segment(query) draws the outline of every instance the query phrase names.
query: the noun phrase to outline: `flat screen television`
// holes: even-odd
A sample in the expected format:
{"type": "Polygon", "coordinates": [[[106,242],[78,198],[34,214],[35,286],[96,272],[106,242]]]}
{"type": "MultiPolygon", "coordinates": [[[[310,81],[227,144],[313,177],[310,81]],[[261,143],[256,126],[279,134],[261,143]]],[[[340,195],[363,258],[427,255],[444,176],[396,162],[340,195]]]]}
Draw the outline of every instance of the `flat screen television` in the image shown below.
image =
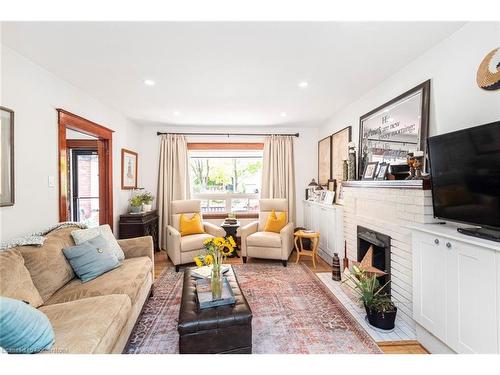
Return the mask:
{"type": "Polygon", "coordinates": [[[436,218],[470,224],[481,228],[458,228],[459,232],[500,242],[500,121],[428,138],[428,142],[434,214],[436,218]]]}

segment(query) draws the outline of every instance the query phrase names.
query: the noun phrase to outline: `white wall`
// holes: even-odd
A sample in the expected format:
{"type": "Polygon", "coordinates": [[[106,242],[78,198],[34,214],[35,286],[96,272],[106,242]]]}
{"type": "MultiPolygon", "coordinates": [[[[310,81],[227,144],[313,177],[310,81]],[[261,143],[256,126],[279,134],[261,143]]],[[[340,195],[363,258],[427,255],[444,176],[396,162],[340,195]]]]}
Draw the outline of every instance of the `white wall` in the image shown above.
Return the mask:
{"type": "Polygon", "coordinates": [[[464,128],[500,120],[500,91],[487,91],[479,88],[476,83],[476,74],[478,66],[486,54],[495,48],[500,46],[500,23],[469,23],[411,63],[332,117],[319,129],[319,139],[347,126],[352,126],[354,142],[358,142],[359,118],[364,114],[430,78],[431,80],[430,123],[430,135],[436,135],[464,128]]]}
{"type": "MultiPolygon", "coordinates": [[[[313,127],[308,128],[288,127],[243,127],[237,126],[232,128],[212,127],[203,126],[195,127],[157,126],[144,125],[141,131],[141,145],[139,153],[139,158],[142,168],[139,168],[139,184],[156,195],[157,186],[159,148],[159,137],[156,135],[157,131],[164,132],[218,132],[225,133],[229,132],[238,133],[300,133],[300,137],[294,140],[295,171],[297,212],[297,224],[302,224],[303,210],[302,204],[305,189],[312,178],[317,178],[317,129],[313,127]]],[[[188,142],[262,142],[264,137],[245,137],[209,136],[187,136],[188,142]]]]}
{"type": "Polygon", "coordinates": [[[114,130],[113,141],[114,211],[115,220],[126,210],[129,193],[120,189],[120,149],[124,147],[135,151],[138,147],[139,128],[116,111],[104,105],[80,90],[50,73],[7,47],[2,46],[1,53],[1,104],[15,111],[15,206],[0,208],[0,239],[4,240],[18,235],[27,234],[58,222],[58,194],[57,115],[56,108],[62,108],[114,130]],[[55,187],[48,187],[48,176],[55,177],[55,187]]]}

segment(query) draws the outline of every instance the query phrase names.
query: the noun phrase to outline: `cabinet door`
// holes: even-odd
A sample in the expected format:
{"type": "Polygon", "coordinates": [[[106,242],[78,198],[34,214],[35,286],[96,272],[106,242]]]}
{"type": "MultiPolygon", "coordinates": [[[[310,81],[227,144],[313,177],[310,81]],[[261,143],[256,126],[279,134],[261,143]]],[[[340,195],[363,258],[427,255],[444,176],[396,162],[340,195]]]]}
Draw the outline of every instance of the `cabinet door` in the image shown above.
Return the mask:
{"type": "Polygon", "coordinates": [[[446,248],[442,239],[422,234],[413,234],[413,241],[413,315],[415,320],[434,335],[444,341],[446,338],[446,266],[446,248]]]}
{"type": "Polygon", "coordinates": [[[323,207],[320,207],[319,214],[320,214],[319,225],[320,239],[319,246],[323,251],[327,252],[327,240],[330,222],[329,224],[329,216],[328,214],[329,210],[323,207]]]}
{"type": "Polygon", "coordinates": [[[444,245],[448,253],[447,288],[447,304],[448,308],[447,329],[447,344],[458,353],[498,353],[498,345],[497,338],[498,332],[497,297],[496,260],[495,251],[459,242],[449,241],[444,245]]]}
{"type": "Polygon", "coordinates": [[[311,219],[312,205],[308,202],[307,201],[304,205],[304,226],[306,229],[310,229],[311,227],[311,219]]]}
{"type": "Polygon", "coordinates": [[[328,223],[328,227],[326,235],[326,250],[329,255],[333,257],[334,252],[340,252],[336,249],[337,233],[337,221],[336,212],[333,208],[328,211],[327,217],[328,223]]]}

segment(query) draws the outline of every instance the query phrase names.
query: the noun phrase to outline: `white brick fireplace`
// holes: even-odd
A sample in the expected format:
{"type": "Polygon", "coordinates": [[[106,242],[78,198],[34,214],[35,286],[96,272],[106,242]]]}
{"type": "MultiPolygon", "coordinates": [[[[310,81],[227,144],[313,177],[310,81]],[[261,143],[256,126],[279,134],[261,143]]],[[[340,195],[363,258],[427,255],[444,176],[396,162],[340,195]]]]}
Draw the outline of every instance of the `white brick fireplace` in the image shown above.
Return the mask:
{"type": "Polygon", "coordinates": [[[358,225],[391,237],[391,292],[398,309],[398,315],[412,327],[416,326],[412,318],[412,262],[411,233],[407,226],[417,223],[427,223],[434,222],[432,207],[431,190],[424,190],[422,181],[351,181],[343,183],[344,204],[344,235],[347,245],[347,255],[350,261],[356,261],[358,241],[357,232],[358,225]]]}

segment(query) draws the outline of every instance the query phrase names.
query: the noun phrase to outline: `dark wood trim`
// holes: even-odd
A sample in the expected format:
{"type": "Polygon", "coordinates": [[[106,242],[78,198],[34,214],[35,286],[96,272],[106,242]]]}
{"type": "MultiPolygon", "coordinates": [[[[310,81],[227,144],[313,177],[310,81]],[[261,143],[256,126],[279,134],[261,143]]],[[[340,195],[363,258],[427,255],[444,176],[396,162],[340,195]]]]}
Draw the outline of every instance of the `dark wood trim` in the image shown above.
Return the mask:
{"type": "Polygon", "coordinates": [[[121,151],[121,189],[124,190],[130,190],[137,189],[138,171],[138,153],[127,149],[122,148],[121,151]],[[124,161],[125,153],[127,153],[135,155],[136,159],[135,166],[136,175],[135,184],[134,186],[125,186],[124,183],[124,161]]]}
{"type": "Polygon", "coordinates": [[[427,152],[427,140],[429,129],[430,92],[431,79],[430,79],[422,83],[383,104],[360,117],[359,124],[358,157],[358,161],[357,165],[358,169],[357,177],[361,178],[363,171],[361,170],[362,152],[362,124],[363,120],[384,108],[398,101],[415,92],[422,90],[421,117],[420,140],[420,150],[424,150],[424,170],[427,170],[427,161],[428,157],[427,152]]]}
{"type": "Polygon", "coordinates": [[[330,143],[329,144],[330,158],[329,175],[328,179],[331,179],[332,177],[332,144],[331,135],[326,137],[318,141],[318,152],[317,169],[318,173],[317,177],[318,177],[317,181],[318,185],[321,185],[320,182],[319,170],[320,166],[319,150],[319,146],[321,142],[328,138],[329,138],[330,143]]]}
{"type": "Polygon", "coordinates": [[[265,144],[261,143],[187,143],[188,150],[263,150],[265,144]]]}
{"type": "Polygon", "coordinates": [[[100,224],[109,224],[113,230],[113,178],[112,167],[113,163],[112,156],[112,136],[114,131],[84,118],[62,109],[58,108],[58,142],[59,164],[59,221],[65,221],[69,220],[68,213],[68,185],[69,181],[67,172],[68,168],[68,141],[66,138],[66,130],[71,129],[97,138],[98,153],[99,157],[100,199],[100,213],[99,218],[100,224]]]}
{"type": "Polygon", "coordinates": [[[86,140],[68,139],[67,138],[66,143],[68,149],[97,149],[98,147],[98,140],[86,140]]]}
{"type": "Polygon", "coordinates": [[[11,174],[10,178],[11,192],[11,201],[7,203],[0,203],[0,207],[14,206],[15,202],[15,166],[14,159],[15,155],[14,150],[15,145],[14,140],[14,115],[15,117],[14,111],[6,107],[0,106],[0,110],[11,113],[10,122],[10,162],[11,174]]]}

